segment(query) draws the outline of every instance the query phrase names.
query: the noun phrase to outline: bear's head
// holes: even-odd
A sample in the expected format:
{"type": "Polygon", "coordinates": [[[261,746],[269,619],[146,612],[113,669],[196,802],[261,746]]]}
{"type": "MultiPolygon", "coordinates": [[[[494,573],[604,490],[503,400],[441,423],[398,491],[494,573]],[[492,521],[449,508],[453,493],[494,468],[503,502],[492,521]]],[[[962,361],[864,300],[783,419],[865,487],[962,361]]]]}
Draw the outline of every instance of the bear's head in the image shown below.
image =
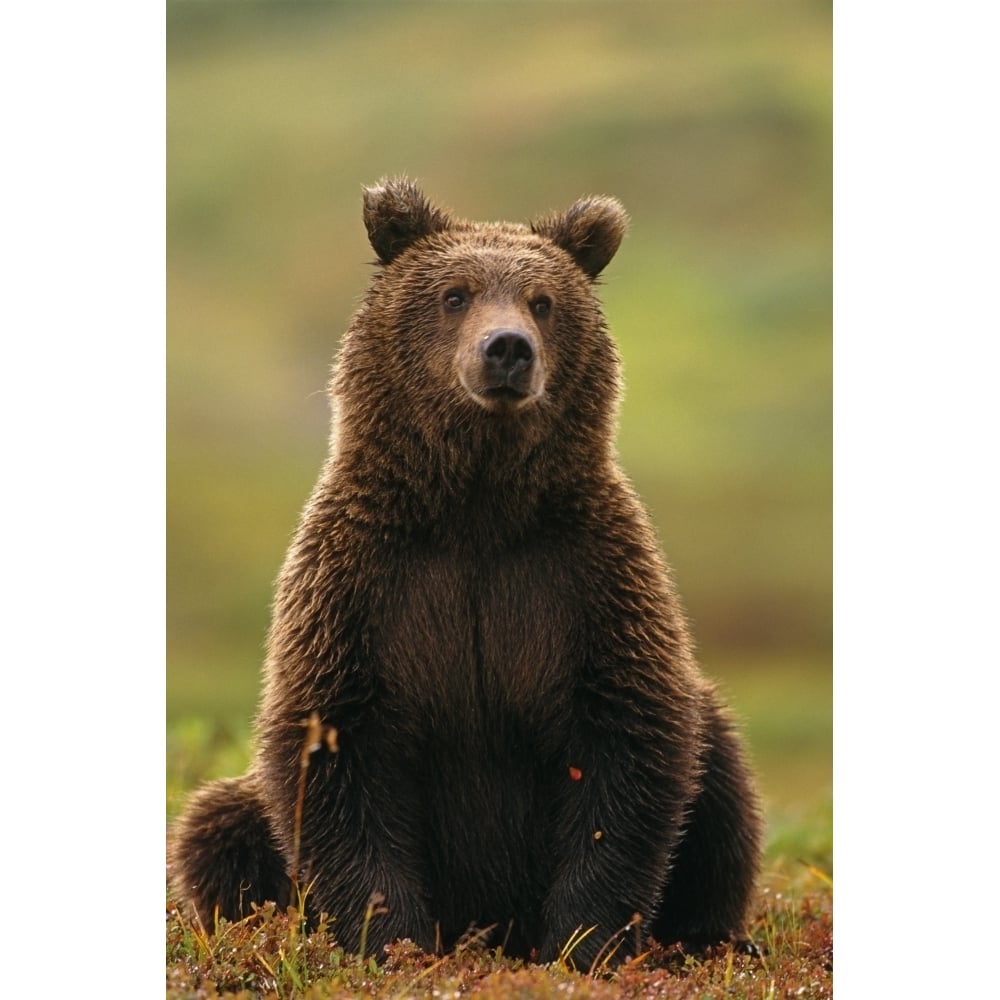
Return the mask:
{"type": "Polygon", "coordinates": [[[387,449],[402,436],[422,439],[428,451],[465,458],[522,460],[543,441],[588,440],[602,448],[610,442],[618,395],[619,360],[592,287],[617,250],[627,226],[626,212],[615,198],[591,197],[577,201],[567,210],[524,225],[460,221],[429,202],[417,186],[405,179],[385,180],[364,190],[364,222],[380,267],[343,343],[334,384],[342,433],[352,438],[366,428],[387,449]]]}

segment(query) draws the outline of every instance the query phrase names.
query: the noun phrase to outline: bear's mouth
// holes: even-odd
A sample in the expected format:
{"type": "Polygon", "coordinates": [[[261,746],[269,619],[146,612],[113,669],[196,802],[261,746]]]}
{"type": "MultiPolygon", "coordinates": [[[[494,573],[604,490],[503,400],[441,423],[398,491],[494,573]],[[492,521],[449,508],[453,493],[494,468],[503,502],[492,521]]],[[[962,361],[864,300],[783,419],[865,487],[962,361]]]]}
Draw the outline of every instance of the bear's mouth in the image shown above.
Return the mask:
{"type": "Polygon", "coordinates": [[[469,378],[466,371],[460,367],[458,372],[459,382],[471,400],[487,411],[494,414],[515,414],[532,405],[542,396],[544,383],[540,369],[536,370],[531,378],[521,376],[489,379],[480,377],[469,378]]]}
{"type": "Polygon", "coordinates": [[[501,403],[505,402],[516,403],[527,398],[529,394],[517,389],[509,385],[503,385],[483,390],[482,395],[487,399],[501,403]]]}

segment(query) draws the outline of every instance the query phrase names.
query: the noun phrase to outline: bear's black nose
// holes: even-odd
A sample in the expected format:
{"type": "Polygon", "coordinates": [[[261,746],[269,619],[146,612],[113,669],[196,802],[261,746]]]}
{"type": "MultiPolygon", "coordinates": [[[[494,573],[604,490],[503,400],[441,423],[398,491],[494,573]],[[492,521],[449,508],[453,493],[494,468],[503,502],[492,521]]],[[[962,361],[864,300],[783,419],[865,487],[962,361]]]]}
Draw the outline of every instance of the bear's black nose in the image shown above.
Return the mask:
{"type": "Polygon", "coordinates": [[[502,328],[491,331],[481,343],[480,349],[487,377],[493,387],[508,385],[515,388],[520,388],[519,381],[530,369],[535,357],[535,348],[532,339],[523,331],[502,328]]]}

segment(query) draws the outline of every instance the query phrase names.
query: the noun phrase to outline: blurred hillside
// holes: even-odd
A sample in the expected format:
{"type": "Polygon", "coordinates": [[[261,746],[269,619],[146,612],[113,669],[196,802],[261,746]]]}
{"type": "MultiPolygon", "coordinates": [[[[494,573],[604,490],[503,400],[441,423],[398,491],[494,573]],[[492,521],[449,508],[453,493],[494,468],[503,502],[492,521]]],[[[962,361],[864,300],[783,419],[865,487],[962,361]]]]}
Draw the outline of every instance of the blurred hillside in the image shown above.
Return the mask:
{"type": "Polygon", "coordinates": [[[652,512],[691,617],[706,670],[722,678],[747,723],[769,799],[786,804],[819,796],[829,782],[831,619],[831,5],[793,2],[228,3],[171,1],[167,4],[168,294],[168,733],[207,719],[243,747],[255,705],[273,578],[326,451],[328,412],[325,390],[332,355],[372,271],[359,207],[361,185],[398,172],[419,179],[428,195],[462,217],[526,220],[593,192],[619,196],[633,217],[631,232],[604,277],[600,295],[627,367],[619,442],[623,463],[652,512]]]}

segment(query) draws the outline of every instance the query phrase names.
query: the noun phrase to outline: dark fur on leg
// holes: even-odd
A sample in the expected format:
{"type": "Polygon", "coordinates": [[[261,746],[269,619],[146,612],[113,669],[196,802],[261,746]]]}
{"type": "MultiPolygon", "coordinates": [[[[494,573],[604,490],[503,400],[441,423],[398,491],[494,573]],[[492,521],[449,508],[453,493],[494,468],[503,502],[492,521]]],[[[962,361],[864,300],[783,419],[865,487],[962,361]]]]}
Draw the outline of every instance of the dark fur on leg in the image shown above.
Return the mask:
{"type": "Polygon", "coordinates": [[[706,711],[708,748],[702,786],[693,806],[656,917],[651,926],[652,936],[665,945],[679,941],[694,949],[729,940],[737,945],[748,944],[747,924],[761,858],[763,822],[752,776],[744,758],[741,741],[730,719],[713,697],[706,711]]]}
{"type": "Polygon", "coordinates": [[[229,920],[238,920],[252,913],[252,905],[274,900],[282,909],[290,902],[291,888],[284,860],[276,846],[252,774],[239,778],[211,783],[195,794],[175,827],[169,854],[172,887],[179,900],[193,909],[207,930],[214,929],[216,913],[229,920]]]}

